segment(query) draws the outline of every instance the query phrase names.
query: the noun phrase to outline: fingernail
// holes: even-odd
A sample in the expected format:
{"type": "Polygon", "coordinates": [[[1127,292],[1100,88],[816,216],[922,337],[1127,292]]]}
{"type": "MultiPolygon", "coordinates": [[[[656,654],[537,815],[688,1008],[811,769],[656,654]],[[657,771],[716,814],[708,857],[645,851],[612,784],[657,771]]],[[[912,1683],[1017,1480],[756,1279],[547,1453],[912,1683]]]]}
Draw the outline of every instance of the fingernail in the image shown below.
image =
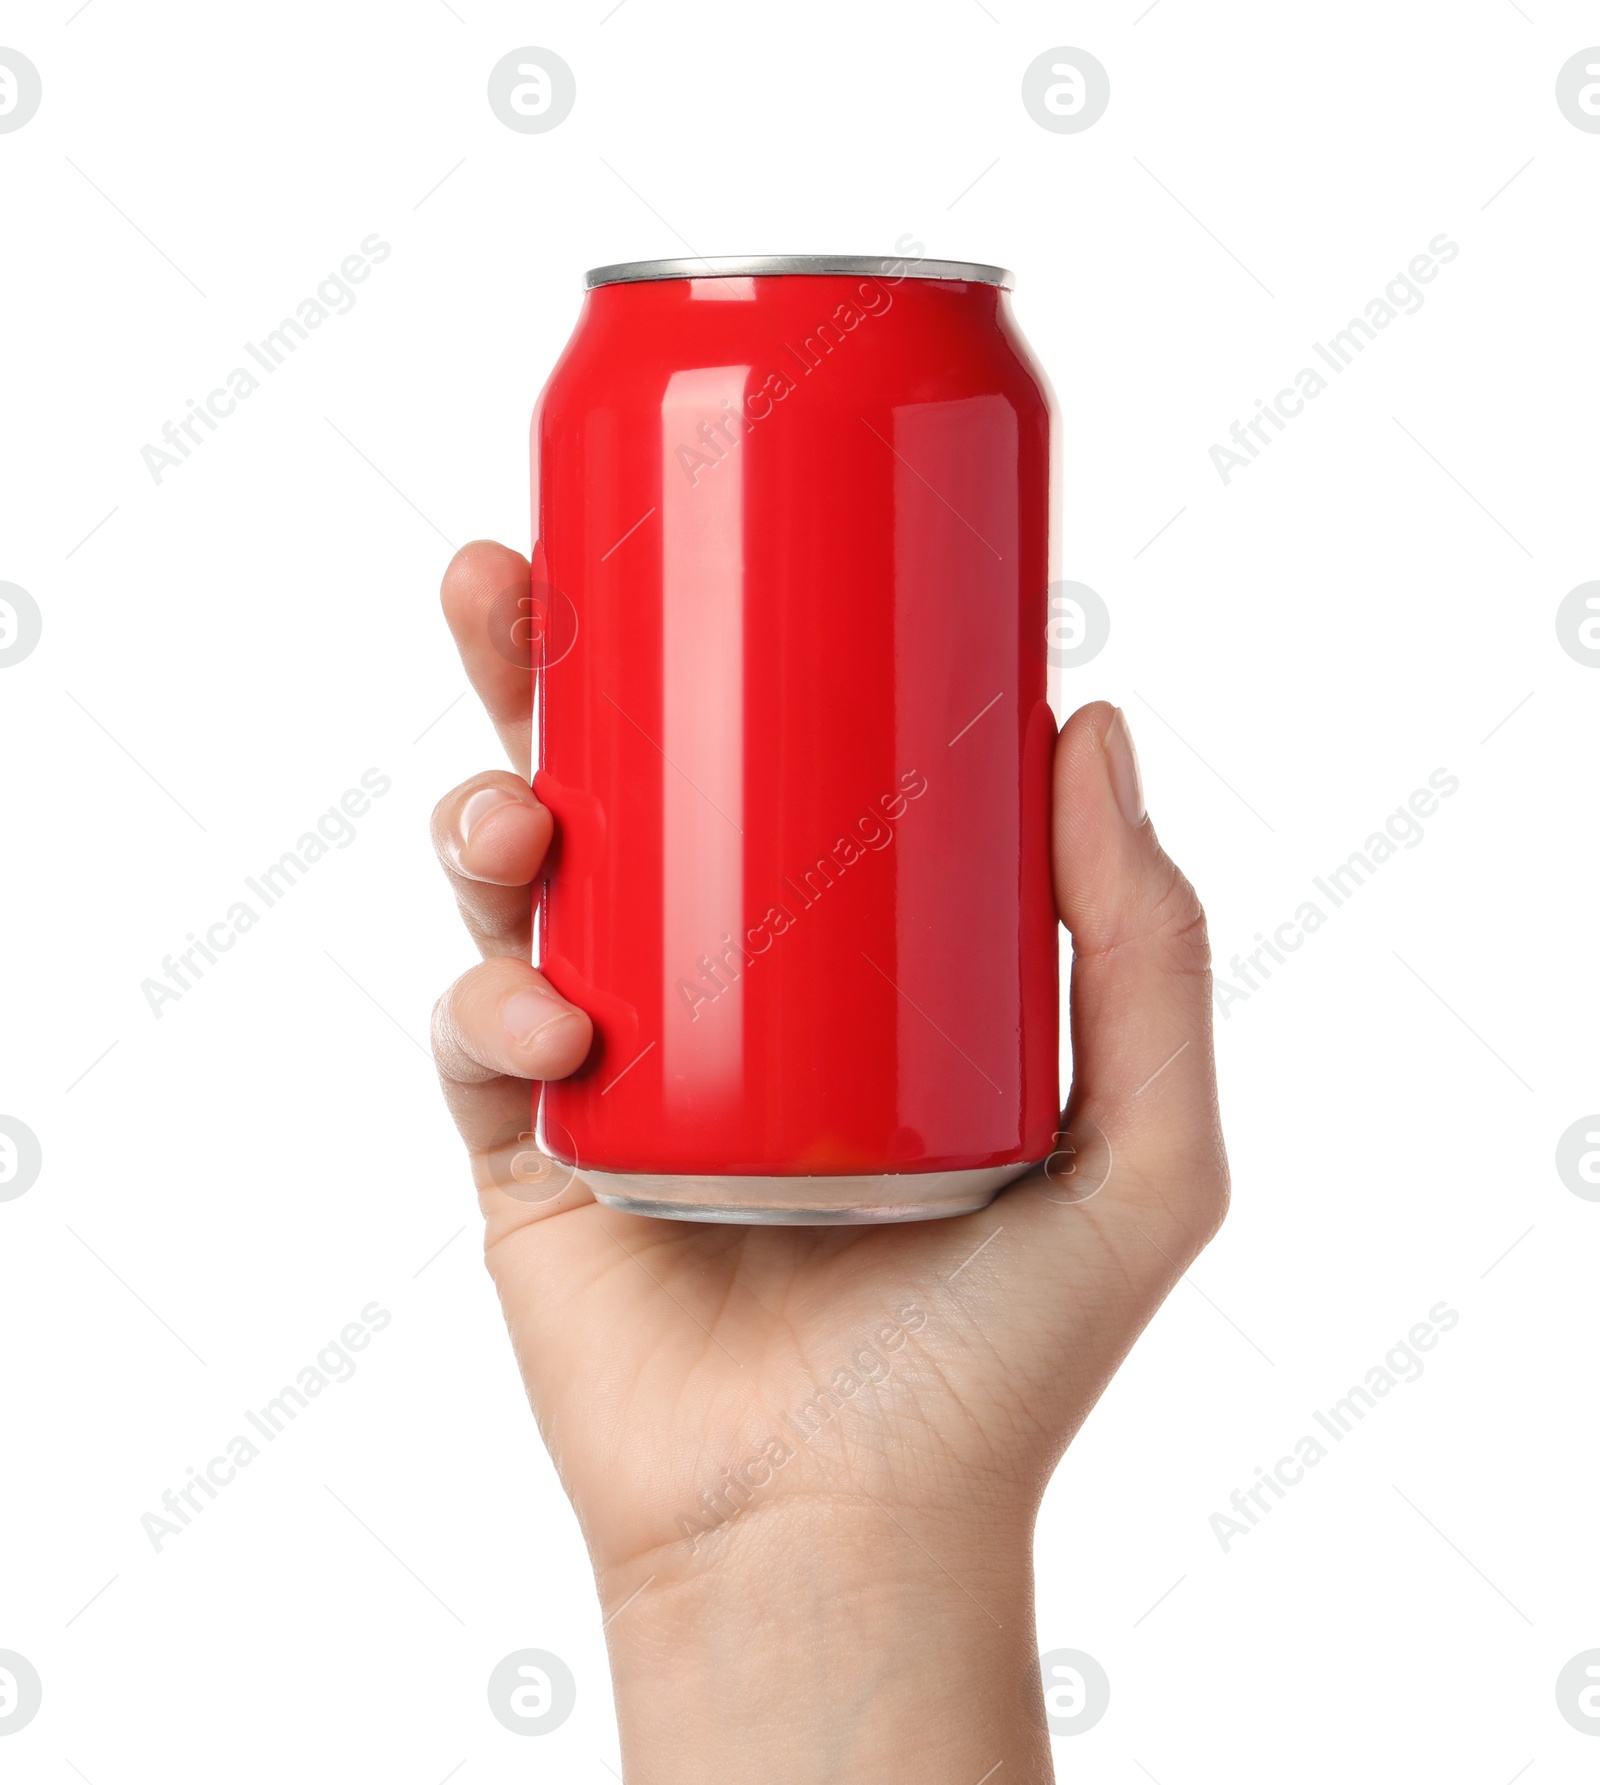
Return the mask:
{"type": "Polygon", "coordinates": [[[464,844],[469,841],[473,830],[491,813],[515,802],[514,797],[501,788],[489,787],[477,791],[464,803],[458,816],[457,824],[460,841],[464,844]]]}
{"type": "Polygon", "coordinates": [[[1124,712],[1118,708],[1106,735],[1105,745],[1109,774],[1113,792],[1122,815],[1129,825],[1136,827],[1144,821],[1146,810],[1138,760],[1131,734],[1124,712]]]}
{"type": "Polygon", "coordinates": [[[525,990],[513,994],[503,1006],[502,1019],[506,1030],[516,1044],[523,1048],[529,1047],[540,1033],[554,1023],[577,1014],[575,1007],[556,997],[532,990],[525,990]]]}
{"type": "Polygon", "coordinates": [[[473,832],[492,813],[514,803],[514,797],[500,787],[480,788],[465,801],[457,814],[452,831],[445,837],[445,848],[454,867],[463,874],[474,877],[464,863],[464,850],[473,832]]]}

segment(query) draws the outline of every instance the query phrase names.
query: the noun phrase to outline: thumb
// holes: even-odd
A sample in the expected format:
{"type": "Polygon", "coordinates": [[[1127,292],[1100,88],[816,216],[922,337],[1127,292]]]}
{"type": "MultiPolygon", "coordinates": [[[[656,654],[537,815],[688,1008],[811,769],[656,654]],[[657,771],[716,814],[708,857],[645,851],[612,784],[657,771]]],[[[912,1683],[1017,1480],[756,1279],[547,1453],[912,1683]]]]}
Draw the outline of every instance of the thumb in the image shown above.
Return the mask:
{"type": "Polygon", "coordinates": [[[1165,1251],[1191,1258],[1220,1225],[1227,1201],[1227,1168],[1218,1112],[1213,1050],[1210,957],[1204,914],[1193,888],[1161,847],[1147,814],[1132,734],[1122,711],[1099,701],[1074,713],[1057,740],[1054,765],[1053,869],[1058,911],[1074,942],[1070,1004],[1074,1080],[1064,1128],[1098,1127],[1109,1145],[1116,1188],[1113,1197],[1165,1251]]]}

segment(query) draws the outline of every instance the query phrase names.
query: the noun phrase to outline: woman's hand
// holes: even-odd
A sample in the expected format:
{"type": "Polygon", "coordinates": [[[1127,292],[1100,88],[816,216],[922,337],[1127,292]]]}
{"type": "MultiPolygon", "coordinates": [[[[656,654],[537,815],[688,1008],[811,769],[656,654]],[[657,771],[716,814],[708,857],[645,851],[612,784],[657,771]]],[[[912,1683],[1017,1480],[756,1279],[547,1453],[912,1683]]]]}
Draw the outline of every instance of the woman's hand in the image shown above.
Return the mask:
{"type": "Polygon", "coordinates": [[[700,1225],[632,1216],[600,1206],[577,1176],[547,1201],[531,1201],[514,1162],[526,1154],[533,1081],[566,1076],[588,1053],[592,1025],[530,965],[531,891],[552,838],[552,817],[530,792],[530,676],[491,637],[492,609],[529,579],[528,562],[505,547],[479,542],[459,551],[444,576],[442,603],[470,676],[505,744],[513,770],[479,774],[439,802],[433,838],[481,960],[439,1000],[433,1037],[446,1097],[474,1160],[492,1271],[536,1418],[586,1534],[603,1602],[629,1781],[912,1779],[972,1785],[1006,1765],[997,1785],[1050,1777],[1031,1610],[1031,1525],[1053,1467],[1139,1333],[1223,1218],[1228,1186],[1213,1072],[1208,944],[1201,907],[1146,819],[1132,742],[1121,713],[1100,702],[1077,711],[1057,739],[1052,850],[1059,912],[1074,941],[1071,1014],[1075,1077],[1056,1158],[974,1215],[905,1226],[824,1228],[700,1225]]]}

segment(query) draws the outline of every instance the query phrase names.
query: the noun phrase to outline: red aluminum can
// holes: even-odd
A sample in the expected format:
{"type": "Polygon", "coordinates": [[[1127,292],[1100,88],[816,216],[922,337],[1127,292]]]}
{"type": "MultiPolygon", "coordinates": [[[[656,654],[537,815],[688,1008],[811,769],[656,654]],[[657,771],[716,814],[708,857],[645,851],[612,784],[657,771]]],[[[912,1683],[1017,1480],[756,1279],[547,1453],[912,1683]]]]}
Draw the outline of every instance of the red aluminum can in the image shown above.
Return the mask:
{"type": "Polygon", "coordinates": [[[692,1220],[836,1224],[916,1219],[971,1211],[1050,1152],[1059,1117],[1057,931],[1048,847],[1053,717],[1047,701],[1045,638],[1051,511],[1051,394],[1011,316],[1005,271],[956,263],[801,257],[631,264],[594,270],[576,332],[541,393],[533,419],[534,583],[538,793],[557,821],[537,917],[541,967],[556,988],[594,1018],[595,1047],[579,1072],[544,1089],[540,1144],[615,1207],[692,1220]]]}

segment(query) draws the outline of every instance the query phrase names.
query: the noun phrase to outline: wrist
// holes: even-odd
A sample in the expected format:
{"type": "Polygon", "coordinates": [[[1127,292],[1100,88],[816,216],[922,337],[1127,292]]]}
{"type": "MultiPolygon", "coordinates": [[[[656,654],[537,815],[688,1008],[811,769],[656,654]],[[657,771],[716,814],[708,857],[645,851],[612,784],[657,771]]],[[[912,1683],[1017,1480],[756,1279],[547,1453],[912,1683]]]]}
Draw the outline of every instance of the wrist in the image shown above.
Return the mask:
{"type": "Polygon", "coordinates": [[[760,1505],[715,1533],[603,1572],[600,1579],[628,1785],[702,1785],[705,1778],[761,1777],[766,1785],[803,1785],[847,1778],[972,1785],[1002,1766],[1011,1785],[1052,1778],[1036,1660],[1030,1520],[984,1519],[841,1494],[789,1496],[760,1505]]]}

